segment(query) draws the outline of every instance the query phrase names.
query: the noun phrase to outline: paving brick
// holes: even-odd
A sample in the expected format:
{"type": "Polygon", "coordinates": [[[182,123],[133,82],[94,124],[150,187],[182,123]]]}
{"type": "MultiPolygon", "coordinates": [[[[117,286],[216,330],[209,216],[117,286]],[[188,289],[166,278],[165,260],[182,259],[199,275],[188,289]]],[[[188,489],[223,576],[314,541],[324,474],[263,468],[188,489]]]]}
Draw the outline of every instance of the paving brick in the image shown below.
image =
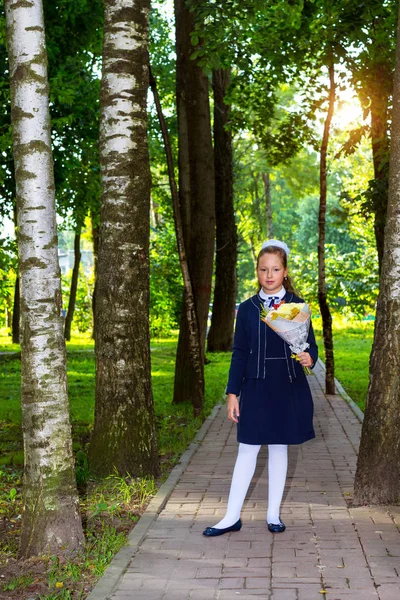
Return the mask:
{"type": "MultiPolygon", "coordinates": [[[[214,589],[204,590],[200,590],[196,589],[191,591],[190,600],[213,600],[216,596],[216,592],[214,589]]],[[[170,600],[174,600],[173,596],[170,600]]]]}
{"type": "Polygon", "coordinates": [[[280,589],[272,588],[272,593],[271,600],[297,600],[297,590],[295,589],[280,589]]]}
{"type": "Polygon", "coordinates": [[[399,600],[400,596],[400,584],[391,584],[387,585],[383,585],[379,586],[378,591],[379,589],[379,596],[380,600],[399,600]]]}
{"type": "Polygon", "coordinates": [[[247,577],[245,587],[249,589],[253,588],[266,590],[267,591],[270,587],[270,578],[268,577],[247,577]]]}
{"type": "Polygon", "coordinates": [[[228,578],[223,577],[220,581],[219,584],[219,588],[221,589],[242,590],[244,587],[245,582],[245,578],[243,577],[226,577],[228,578]]]}

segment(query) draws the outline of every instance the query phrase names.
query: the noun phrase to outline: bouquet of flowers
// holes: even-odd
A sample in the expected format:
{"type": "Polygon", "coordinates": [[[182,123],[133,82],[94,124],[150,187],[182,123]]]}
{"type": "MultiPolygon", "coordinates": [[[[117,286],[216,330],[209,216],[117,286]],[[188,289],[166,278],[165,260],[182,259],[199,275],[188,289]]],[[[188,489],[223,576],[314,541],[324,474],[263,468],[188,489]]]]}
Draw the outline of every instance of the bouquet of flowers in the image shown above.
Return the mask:
{"type": "MultiPolygon", "coordinates": [[[[304,303],[283,303],[267,312],[262,306],[261,315],[261,319],[283,339],[289,346],[292,352],[291,358],[295,358],[296,360],[300,360],[297,355],[301,352],[304,352],[309,346],[307,341],[311,319],[311,312],[308,304],[304,303]]],[[[307,367],[303,367],[306,374],[311,374],[311,370],[307,367]]]]}

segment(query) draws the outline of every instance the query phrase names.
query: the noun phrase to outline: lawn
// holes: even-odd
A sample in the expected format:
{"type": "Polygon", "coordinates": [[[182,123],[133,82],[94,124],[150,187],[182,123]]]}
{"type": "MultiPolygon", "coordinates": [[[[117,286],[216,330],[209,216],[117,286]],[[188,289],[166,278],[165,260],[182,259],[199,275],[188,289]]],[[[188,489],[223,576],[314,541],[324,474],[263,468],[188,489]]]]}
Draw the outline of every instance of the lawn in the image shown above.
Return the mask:
{"type": "MultiPolygon", "coordinates": [[[[152,339],[151,344],[152,378],[154,399],[157,424],[160,454],[174,463],[184,451],[202,422],[201,416],[194,420],[191,405],[172,405],[176,344],[176,338],[171,339],[152,339]]],[[[69,399],[75,451],[84,448],[93,421],[94,405],[94,380],[95,370],[93,341],[89,337],[80,336],[67,343],[69,399]]],[[[22,450],[22,438],[20,434],[21,414],[20,391],[20,359],[7,358],[0,361],[0,421],[3,427],[3,434],[0,439],[0,465],[10,464],[18,465],[23,463],[22,450]]],[[[206,381],[204,415],[209,414],[216,403],[221,400],[225,387],[230,358],[229,354],[219,353],[207,353],[209,361],[205,368],[206,381]]],[[[19,350],[17,346],[6,345],[7,338],[3,335],[0,339],[0,352],[10,349],[19,350]]]]}
{"type": "MultiPolygon", "coordinates": [[[[335,366],[335,375],[349,395],[363,411],[364,411],[369,379],[369,359],[373,340],[374,326],[374,321],[349,321],[337,317],[333,319],[334,352],[335,366]]],[[[324,361],[324,354],[321,325],[321,319],[314,319],[313,324],[315,331],[319,348],[319,356],[324,361]]]]}

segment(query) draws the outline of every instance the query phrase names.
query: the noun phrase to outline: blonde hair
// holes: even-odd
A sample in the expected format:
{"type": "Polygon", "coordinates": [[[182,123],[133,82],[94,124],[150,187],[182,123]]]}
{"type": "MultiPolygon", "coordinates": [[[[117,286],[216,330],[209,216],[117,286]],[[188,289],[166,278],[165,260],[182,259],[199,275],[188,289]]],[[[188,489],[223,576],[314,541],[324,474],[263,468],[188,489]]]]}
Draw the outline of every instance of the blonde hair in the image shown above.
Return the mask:
{"type": "MultiPolygon", "coordinates": [[[[259,261],[262,256],[266,254],[273,254],[278,255],[285,270],[287,267],[287,256],[285,251],[281,248],[277,246],[266,246],[260,251],[257,257],[257,269],[258,271],[259,261]]],[[[289,275],[286,275],[283,281],[283,286],[287,291],[298,295],[289,275]]],[[[260,291],[262,286],[258,282],[258,292],[260,291]]]]}

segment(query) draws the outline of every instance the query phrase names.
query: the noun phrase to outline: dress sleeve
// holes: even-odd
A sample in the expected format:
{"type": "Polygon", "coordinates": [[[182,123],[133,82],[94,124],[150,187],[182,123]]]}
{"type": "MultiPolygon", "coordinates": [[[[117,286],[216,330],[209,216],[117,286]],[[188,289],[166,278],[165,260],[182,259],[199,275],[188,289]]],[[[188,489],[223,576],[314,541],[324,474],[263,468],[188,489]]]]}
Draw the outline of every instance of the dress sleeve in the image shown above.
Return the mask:
{"type": "Polygon", "coordinates": [[[310,346],[307,351],[308,351],[313,361],[313,364],[311,368],[314,368],[316,364],[318,357],[318,347],[316,342],[312,324],[312,322],[311,322],[308,336],[307,341],[310,345],[310,346]]]}
{"type": "Polygon", "coordinates": [[[248,357],[249,352],[248,347],[246,329],[246,322],[244,314],[243,305],[240,305],[237,315],[236,322],[233,345],[233,349],[227,387],[225,391],[227,394],[231,393],[236,395],[240,395],[242,381],[245,376],[248,357]]]}

